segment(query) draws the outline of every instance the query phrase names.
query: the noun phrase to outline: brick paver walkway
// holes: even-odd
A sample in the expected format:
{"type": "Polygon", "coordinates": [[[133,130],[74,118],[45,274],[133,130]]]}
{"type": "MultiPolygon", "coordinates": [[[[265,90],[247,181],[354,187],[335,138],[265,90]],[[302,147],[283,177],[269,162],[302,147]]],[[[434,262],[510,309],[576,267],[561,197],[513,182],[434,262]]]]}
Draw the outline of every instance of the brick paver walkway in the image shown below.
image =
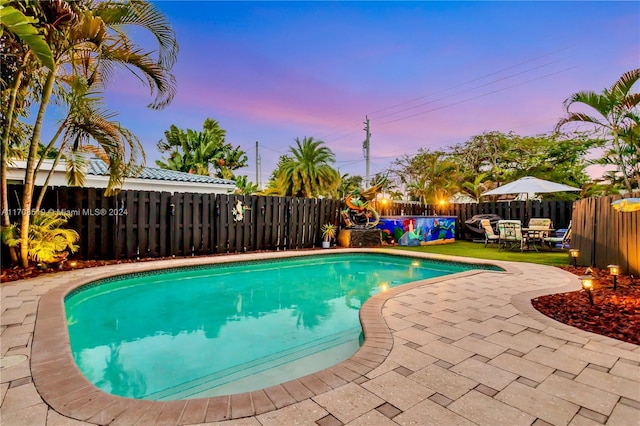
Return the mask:
{"type": "MultiPolygon", "coordinates": [[[[2,353],[0,421],[2,425],[162,424],[289,425],[496,425],[640,425],[640,347],[565,326],[538,313],[531,307],[530,298],[553,292],[575,290],[580,286],[576,277],[554,267],[493,261],[507,272],[477,271],[406,285],[372,297],[360,312],[367,340],[361,350],[350,359],[330,369],[262,391],[224,397],[168,402],[138,401],[110,396],[78,381],[71,359],[57,302],[68,289],[99,276],[136,271],[161,265],[194,264],[221,260],[217,257],[118,265],[56,274],[1,285],[1,349],[2,353]]],[[[278,256],[283,253],[241,255],[243,259],[278,256]]]]}

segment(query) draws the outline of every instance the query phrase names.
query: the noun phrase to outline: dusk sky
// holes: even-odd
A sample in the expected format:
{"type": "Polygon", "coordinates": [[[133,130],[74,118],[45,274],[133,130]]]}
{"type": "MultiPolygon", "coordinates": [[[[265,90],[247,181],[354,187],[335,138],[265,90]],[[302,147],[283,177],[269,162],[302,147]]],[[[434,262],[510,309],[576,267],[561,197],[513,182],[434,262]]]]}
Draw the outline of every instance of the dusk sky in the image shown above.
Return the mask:
{"type": "Polygon", "coordinates": [[[157,5],[166,15],[176,31],[181,51],[175,68],[178,92],[171,105],[159,112],[145,108],[152,98],[138,80],[126,74],[108,89],[108,108],[120,113],[119,121],[137,135],[144,144],[149,167],[161,156],[155,147],[171,124],[200,131],[206,117],[216,119],[227,132],[227,142],[241,146],[248,154],[250,166],[239,171],[255,181],[255,142],[259,140],[262,163],[261,181],[265,184],[280,155],[286,153],[296,137],[312,136],[325,141],[335,154],[340,173],[365,175],[365,164],[362,149],[365,115],[371,119],[371,174],[383,171],[395,157],[416,153],[420,147],[436,149],[461,143],[482,132],[494,130],[529,135],[550,132],[564,112],[563,101],[573,93],[582,90],[600,91],[617,80],[624,72],[640,67],[640,2],[265,2],[157,1],[157,5]]]}

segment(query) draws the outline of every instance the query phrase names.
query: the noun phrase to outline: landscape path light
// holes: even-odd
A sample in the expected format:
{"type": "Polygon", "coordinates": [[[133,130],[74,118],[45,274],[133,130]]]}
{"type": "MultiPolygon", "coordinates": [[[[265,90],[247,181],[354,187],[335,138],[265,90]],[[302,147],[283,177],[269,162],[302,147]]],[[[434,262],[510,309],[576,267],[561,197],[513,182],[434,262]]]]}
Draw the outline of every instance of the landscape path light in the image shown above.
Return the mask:
{"type": "Polygon", "coordinates": [[[593,293],[593,276],[589,275],[584,275],[579,277],[581,281],[582,287],[587,293],[589,298],[589,301],[592,306],[594,305],[593,296],[592,291],[593,293]]]}
{"type": "Polygon", "coordinates": [[[620,266],[616,265],[611,264],[613,265],[608,265],[609,272],[612,277],[613,275],[613,287],[614,291],[616,290],[617,286],[617,276],[618,276],[620,272],[620,266]]]}
{"type": "Polygon", "coordinates": [[[579,249],[570,249],[569,252],[572,260],[572,264],[575,268],[577,265],[577,259],[579,255],[579,249]]]}

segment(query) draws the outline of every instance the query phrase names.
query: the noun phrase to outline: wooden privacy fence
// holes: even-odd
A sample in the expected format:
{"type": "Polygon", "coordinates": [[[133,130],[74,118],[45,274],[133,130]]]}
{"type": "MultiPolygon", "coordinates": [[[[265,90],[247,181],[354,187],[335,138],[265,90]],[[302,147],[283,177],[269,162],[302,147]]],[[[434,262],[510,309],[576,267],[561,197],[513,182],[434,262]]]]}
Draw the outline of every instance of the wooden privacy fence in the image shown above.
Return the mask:
{"type": "MultiPolygon", "coordinates": [[[[340,224],[339,213],[344,205],[340,200],[188,193],[175,193],[147,191],[123,191],[115,197],[104,197],[102,189],[66,187],[54,187],[47,190],[42,208],[68,212],[71,216],[68,226],[80,232],[80,257],[88,259],[112,259],[200,255],[268,250],[298,249],[319,246],[321,241],[320,227],[325,223],[340,224]],[[242,220],[235,220],[233,212],[239,203],[245,208],[242,220]]],[[[505,219],[520,219],[524,224],[526,203],[522,201],[470,204],[453,204],[446,206],[399,203],[376,206],[381,215],[444,215],[457,217],[456,238],[460,240],[473,238],[466,232],[465,221],[478,214],[496,214],[505,219]]],[[[572,201],[531,201],[526,217],[542,217],[551,218],[556,229],[567,227],[572,215],[572,201]]],[[[11,186],[9,190],[10,211],[16,213],[22,186],[11,186]]],[[[14,213],[13,221],[19,220],[14,213]]]]}
{"type": "MultiPolygon", "coordinates": [[[[628,275],[640,276],[640,212],[620,212],[613,209],[610,202],[623,198],[619,195],[585,199],[575,202],[573,213],[571,247],[579,249],[578,265],[585,266],[595,266],[599,268],[605,268],[610,264],[618,264],[621,268],[621,272],[628,275]]],[[[634,197],[640,197],[640,192],[632,195],[634,197]]]]}
{"type": "MultiPolygon", "coordinates": [[[[337,200],[283,197],[242,196],[214,194],[156,192],[150,191],[123,191],[115,197],[104,197],[102,189],[86,188],[57,187],[48,189],[42,207],[43,211],[51,209],[71,214],[68,225],[80,233],[80,257],[90,259],[110,259],[199,255],[249,251],[298,249],[319,246],[322,239],[320,229],[323,224],[329,222],[338,225],[341,202],[337,200]],[[243,211],[243,220],[236,220],[232,210],[238,208],[238,201],[243,211]]],[[[10,212],[19,212],[17,202],[21,193],[21,187],[10,187],[10,212]]],[[[11,220],[18,221],[18,216],[14,215],[11,220]]]]}

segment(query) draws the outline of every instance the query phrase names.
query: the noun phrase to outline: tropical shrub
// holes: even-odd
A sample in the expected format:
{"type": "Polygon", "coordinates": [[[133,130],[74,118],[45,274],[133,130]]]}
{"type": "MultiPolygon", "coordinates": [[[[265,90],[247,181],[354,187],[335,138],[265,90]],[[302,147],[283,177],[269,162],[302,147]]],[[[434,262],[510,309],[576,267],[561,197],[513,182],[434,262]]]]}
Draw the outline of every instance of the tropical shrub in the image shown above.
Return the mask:
{"type": "MultiPolygon", "coordinates": [[[[79,246],[75,244],[79,239],[79,235],[75,230],[63,228],[67,223],[70,215],[62,212],[50,211],[45,212],[37,212],[33,215],[28,234],[28,256],[31,261],[47,264],[56,263],[66,258],[69,252],[73,253],[77,251],[79,246]]],[[[10,247],[16,247],[20,246],[20,229],[18,224],[13,224],[2,229],[2,241],[10,247]]]]}

